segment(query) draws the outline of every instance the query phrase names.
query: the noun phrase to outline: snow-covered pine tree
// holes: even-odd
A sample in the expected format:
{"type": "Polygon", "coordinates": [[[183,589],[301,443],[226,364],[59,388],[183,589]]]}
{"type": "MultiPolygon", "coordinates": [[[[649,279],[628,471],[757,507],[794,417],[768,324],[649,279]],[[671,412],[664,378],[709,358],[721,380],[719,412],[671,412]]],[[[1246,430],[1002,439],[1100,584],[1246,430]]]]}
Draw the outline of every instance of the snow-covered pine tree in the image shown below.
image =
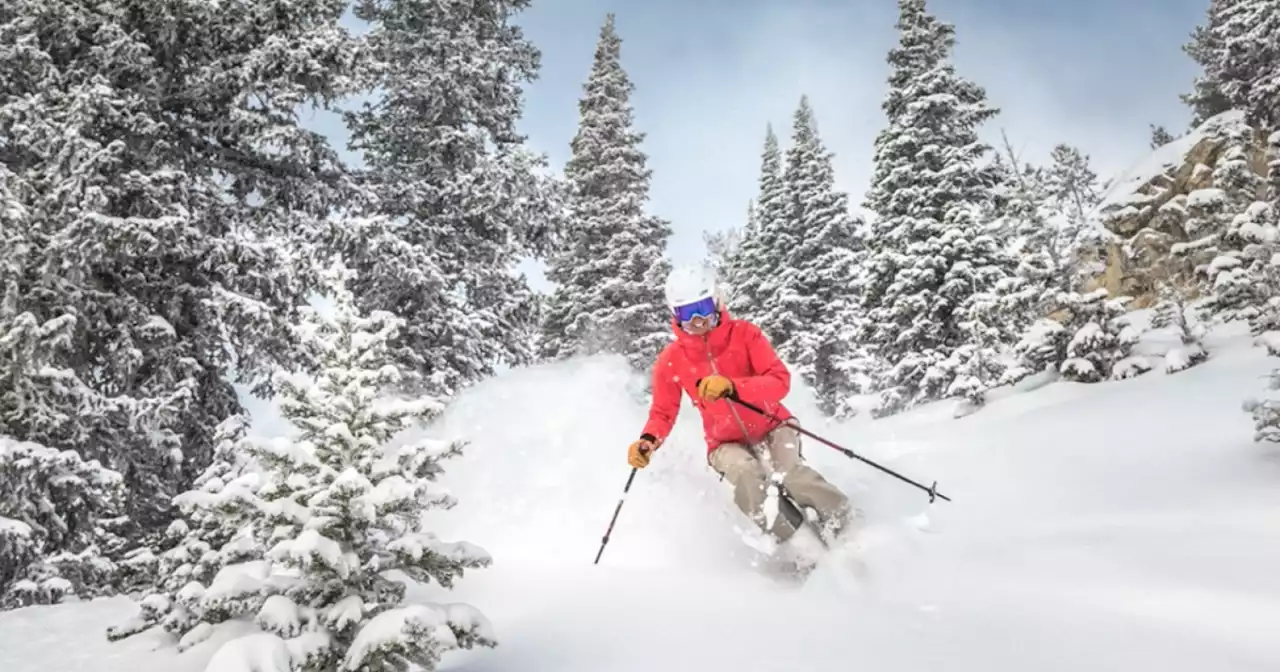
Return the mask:
{"type": "Polygon", "coordinates": [[[1184,226],[1189,242],[1176,244],[1170,249],[1176,258],[1185,259],[1206,282],[1209,291],[1197,310],[1206,321],[1221,322],[1252,318],[1270,290],[1256,282],[1255,269],[1250,268],[1250,246],[1264,242],[1263,234],[1268,230],[1265,178],[1257,174],[1250,165],[1249,155],[1254,145],[1254,131],[1247,127],[1234,127],[1228,131],[1222,155],[1213,172],[1213,187],[1193,191],[1184,199],[1187,216],[1184,226]]]}
{"type": "Polygon", "coordinates": [[[729,283],[732,272],[730,264],[738,249],[744,230],[748,231],[754,226],[754,204],[749,204],[747,222],[745,230],[734,228],[718,231],[704,231],[702,235],[703,241],[707,251],[706,263],[714,270],[722,283],[729,283]]]}
{"type": "Polygon", "coordinates": [[[1066,294],[1058,300],[1071,317],[1067,322],[1073,331],[1064,331],[1063,336],[1069,334],[1059,369],[1064,379],[1075,382],[1099,382],[1103,380],[1128,378],[1150,371],[1151,365],[1144,357],[1133,355],[1132,348],[1138,341],[1141,332],[1133,326],[1125,308],[1129,297],[1110,298],[1106,288],[1099,288],[1090,292],[1066,294]]]}
{"type": "MultiPolygon", "coordinates": [[[[1258,295],[1265,297],[1257,306],[1257,310],[1250,319],[1250,331],[1255,337],[1255,344],[1263,346],[1271,357],[1280,357],[1280,250],[1275,241],[1280,239],[1280,216],[1274,213],[1277,209],[1274,204],[1268,204],[1272,208],[1268,225],[1270,229],[1264,241],[1249,246],[1246,251],[1249,261],[1250,280],[1254,283],[1258,295]]],[[[1254,441],[1280,442],[1280,366],[1275,366],[1268,375],[1266,389],[1270,393],[1261,398],[1253,396],[1247,397],[1242,404],[1243,410],[1251,416],[1255,432],[1254,441]]],[[[1276,168],[1280,163],[1273,160],[1272,169],[1276,168]]],[[[1280,152],[1272,156],[1280,159],[1280,152]]],[[[1273,143],[1273,148],[1280,143],[1273,143]]]]}
{"type": "Polygon", "coordinates": [[[1008,312],[1021,326],[1021,337],[1012,350],[1019,361],[1002,373],[1002,382],[1013,383],[1030,374],[1058,366],[1065,351],[1066,327],[1048,316],[1058,310],[1057,296],[1074,290],[1076,277],[1076,261],[1073,231],[1050,216],[1046,171],[1028,163],[1017,169],[1018,161],[1006,136],[1004,145],[1010,160],[1009,179],[1001,196],[1002,204],[995,229],[1015,247],[1019,261],[1015,285],[1008,299],[1008,312]]]}
{"type": "Polygon", "coordinates": [[[1149,124],[1151,136],[1149,147],[1154,150],[1164,146],[1178,139],[1174,136],[1162,125],[1149,124]]]}
{"type": "Polygon", "coordinates": [[[241,496],[252,499],[262,481],[260,467],[251,456],[252,445],[246,439],[249,426],[249,416],[241,414],[227,418],[217,427],[214,460],[193,483],[193,489],[176,497],[175,502],[182,514],[152,546],[135,549],[122,562],[119,572],[133,574],[134,583],[141,584],[140,615],[123,626],[111,628],[107,635],[113,640],[126,637],[158,624],[178,637],[187,632],[186,640],[178,642],[180,651],[206,635],[212,625],[207,623],[198,628],[200,610],[184,607],[182,590],[189,585],[207,586],[222,567],[255,559],[261,552],[250,534],[256,513],[244,506],[241,496]]]}
{"type": "Polygon", "coordinates": [[[1055,211],[1081,229],[1086,229],[1088,213],[1101,202],[1102,195],[1097,174],[1091,168],[1088,156],[1083,154],[1078,148],[1064,144],[1056,144],[1050,153],[1051,163],[1046,176],[1046,186],[1055,211]]]}
{"type": "Polygon", "coordinates": [[[1046,255],[1053,270],[1051,286],[1059,291],[1072,292],[1079,290],[1084,281],[1101,273],[1104,269],[1102,265],[1104,241],[1101,230],[1090,218],[1090,214],[1101,201],[1103,193],[1096,174],[1090,166],[1089,157],[1072,146],[1058,143],[1050,152],[1051,165],[1042,174],[1043,183],[1044,211],[1048,218],[1038,236],[1033,237],[1033,249],[1046,255]]]}
{"type": "MultiPolygon", "coordinates": [[[[80,446],[76,432],[95,425],[101,416],[146,414],[136,405],[94,393],[75,372],[62,365],[76,335],[76,319],[68,314],[41,323],[31,312],[17,313],[17,285],[9,256],[0,270],[0,343],[0,608],[59,601],[71,594],[87,597],[111,592],[116,579],[114,566],[104,555],[115,550],[120,541],[116,536],[124,494],[121,475],[67,446],[80,446]],[[30,437],[20,441],[15,435],[30,437]]],[[[14,230],[4,225],[15,220],[0,221],[0,246],[13,242],[14,230]]],[[[3,191],[0,187],[0,210],[4,210],[3,191]]]]}
{"type": "Polygon", "coordinates": [[[1280,128],[1280,0],[1210,0],[1205,22],[1196,28],[1184,49],[1202,69],[1196,78],[1193,91],[1181,97],[1193,110],[1192,128],[1198,126],[1211,117],[1231,109],[1244,110],[1251,124],[1270,130],[1280,128]]]}
{"type": "Polygon", "coordinates": [[[71,322],[72,335],[51,365],[78,389],[35,428],[19,415],[0,420],[0,433],[99,461],[124,477],[131,536],[162,531],[172,513],[167,502],[208,465],[216,423],[239,409],[239,401],[230,381],[246,382],[262,393],[269,364],[290,359],[293,349],[284,336],[292,309],[308,291],[292,244],[280,239],[311,230],[344,195],[341,164],[323,136],[299,127],[298,106],[324,104],[348,90],[354,51],[339,21],[345,5],[324,0],[275,0],[237,5],[234,12],[217,3],[150,3],[144,11],[125,1],[7,0],[0,14],[0,161],[11,207],[0,229],[18,222],[0,256],[9,270],[3,282],[14,303],[11,315],[30,314],[36,324],[71,322]],[[87,396],[102,403],[77,406],[87,396]]]}
{"type": "Polygon", "coordinates": [[[862,391],[852,377],[868,365],[864,351],[848,338],[857,332],[858,274],[864,245],[858,236],[864,223],[849,212],[847,195],[836,189],[831,152],[823,145],[808,97],[803,95],[793,116],[793,138],[786,155],[783,177],[783,203],[768,242],[780,263],[771,271],[769,289],[757,321],[781,356],[814,391],[823,412],[834,415],[844,411],[843,403],[850,394],[862,391]]]}
{"type": "Polygon", "coordinates": [[[126,637],[158,623],[178,637],[183,648],[208,638],[217,626],[231,620],[251,620],[260,631],[228,641],[215,652],[208,666],[221,672],[289,672],[293,670],[432,670],[445,650],[496,643],[486,618],[470,605],[405,603],[406,584],[391,573],[402,573],[414,581],[450,587],[465,569],[488,566],[490,558],[484,550],[466,542],[444,542],[423,527],[422,514],[430,508],[452,506],[456,500],[436,484],[443,459],[459,454],[463,443],[431,439],[395,444],[402,432],[441,413],[442,401],[431,396],[408,399],[385,396],[398,383],[399,371],[389,344],[404,321],[387,312],[361,313],[347,287],[351,273],[337,262],[329,270],[331,309],[306,309],[299,333],[308,353],[318,364],[316,373],[278,373],[281,413],[296,428],[296,435],[269,441],[239,441],[256,466],[237,475],[234,463],[185,497],[193,523],[217,526],[204,537],[225,542],[192,559],[185,585],[176,580],[144,599],[139,619],[108,632],[112,638],[126,637]]]}
{"type": "Polygon", "coordinates": [[[783,264],[782,257],[786,251],[777,241],[786,203],[782,170],[782,154],[772,125],[768,123],[762,154],[757,196],[754,200],[751,223],[745,231],[735,254],[731,259],[729,279],[733,291],[729,301],[729,310],[740,317],[753,321],[761,319],[768,307],[768,301],[776,285],[777,275],[783,264]]]}
{"type": "Polygon", "coordinates": [[[549,260],[547,277],[557,285],[548,302],[541,340],[543,358],[559,359],[581,354],[612,353],[624,355],[636,370],[647,370],[656,355],[672,337],[662,292],[671,265],[664,255],[672,227],[664,219],[644,213],[651,172],[640,146],[645,134],[633,130],[633,111],[629,99],[634,87],[620,62],[622,41],[615,29],[614,15],[609,13],[600,31],[592,68],[579,103],[580,125],[571,145],[573,152],[564,169],[570,185],[570,210],[560,242],[549,260]]]}
{"type": "MultiPolygon", "coordinates": [[[[1239,228],[1248,242],[1238,257],[1240,263],[1231,269],[1230,281],[1239,287],[1239,295],[1252,298],[1251,310],[1240,312],[1247,315],[1251,334],[1255,335],[1255,342],[1264,346],[1270,356],[1280,357],[1280,242],[1280,183],[1280,130],[1268,136],[1268,186],[1265,199],[1254,203],[1241,217],[1247,222],[1239,228]]],[[[1271,393],[1262,398],[1248,397],[1242,407],[1253,419],[1256,441],[1280,442],[1280,370],[1278,366],[1269,373],[1267,388],[1271,393]]]]}
{"type": "MultiPolygon", "coordinates": [[[[876,415],[887,415],[945,395],[956,373],[948,361],[953,351],[970,338],[961,324],[969,322],[987,298],[975,296],[1014,275],[1015,260],[1003,250],[980,219],[989,206],[998,177],[991,163],[983,161],[991,148],[979,139],[977,129],[999,111],[988,105],[983,88],[957,75],[949,59],[955,36],[954,27],[927,13],[925,0],[899,0],[899,44],[888,53],[890,90],[882,105],[889,122],[876,138],[873,176],[865,207],[876,214],[869,237],[863,300],[869,325],[867,341],[886,368],[876,382],[882,396],[876,415]]],[[[1003,329],[995,343],[1013,342],[1015,330],[1003,329]]]]}
{"type": "Polygon", "coordinates": [[[368,210],[388,217],[387,224],[339,232],[341,247],[359,279],[354,290],[364,310],[388,310],[407,320],[393,347],[397,361],[431,394],[450,394],[493,373],[495,366],[525,364],[532,358],[528,336],[535,323],[537,302],[523,275],[512,271],[522,256],[544,254],[550,225],[559,208],[554,180],[544,173],[546,158],[530,153],[516,128],[522,108],[522,85],[538,76],[539,52],[511,21],[529,0],[485,0],[463,3],[434,0],[360,0],[353,11],[371,26],[362,39],[378,73],[370,85],[381,94],[346,117],[351,133],[350,148],[361,152],[365,166],[361,179],[376,195],[368,210]]]}
{"type": "Polygon", "coordinates": [[[104,557],[101,545],[111,533],[103,527],[106,517],[119,509],[123,493],[120,474],[104,468],[96,461],[83,461],[75,451],[54,449],[37,443],[16,441],[0,434],[0,534],[0,610],[33,604],[54,604],[72,595],[84,598],[113,593],[116,565],[104,557]]]}
{"type": "Polygon", "coordinates": [[[1172,373],[1183,371],[1207,360],[1209,354],[1203,345],[1204,325],[1196,321],[1192,308],[1192,299],[1195,288],[1183,278],[1165,271],[1155,281],[1159,302],[1155,305],[1150,325],[1152,329],[1167,329],[1179,338],[1179,344],[1165,353],[1165,372],[1172,373]]]}
{"type": "Polygon", "coordinates": [[[1182,102],[1189,106],[1192,112],[1190,128],[1198,127],[1210,118],[1234,107],[1222,90],[1224,74],[1221,69],[1220,58],[1223,47],[1221,29],[1226,19],[1226,12],[1233,6],[1242,4],[1242,0],[1210,0],[1204,23],[1195,27],[1190,40],[1181,47],[1201,68],[1201,72],[1194,78],[1192,90],[1180,96],[1182,102]]]}
{"type": "Polygon", "coordinates": [[[1017,297],[1011,295],[1014,279],[1008,279],[1000,286],[976,293],[971,297],[963,319],[957,325],[964,335],[964,340],[939,367],[951,373],[951,382],[946,391],[946,396],[960,399],[952,417],[963,417],[985,407],[987,391],[1008,379],[1007,368],[1002,356],[1008,345],[1005,341],[1012,310],[1017,304],[1017,297]]]}

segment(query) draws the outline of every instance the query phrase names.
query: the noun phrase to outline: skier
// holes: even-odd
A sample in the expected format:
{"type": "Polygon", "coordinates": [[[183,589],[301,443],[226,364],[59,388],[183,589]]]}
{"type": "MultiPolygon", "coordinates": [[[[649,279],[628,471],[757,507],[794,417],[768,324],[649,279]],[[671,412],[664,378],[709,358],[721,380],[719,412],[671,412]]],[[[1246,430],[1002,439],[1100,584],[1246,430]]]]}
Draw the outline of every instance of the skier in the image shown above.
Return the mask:
{"type": "Polygon", "coordinates": [[[821,535],[830,542],[847,526],[855,514],[846,496],[802,460],[799,432],[782,421],[796,422],[781,401],[790,390],[790,374],[759,327],[748,321],[732,318],[725,309],[714,272],[700,264],[673,269],[664,288],[676,339],[658,355],[652,371],[652,399],[648,419],[639,439],[629,446],[628,462],[635,468],[644,468],[671,430],[680,409],[681,392],[687,393],[702,416],[709,465],[733,485],[735,505],[762,529],[784,543],[797,531],[781,514],[768,521],[764,511],[769,476],[756,448],[767,450],[773,470],[783,474],[782,486],[799,508],[811,507],[819,514],[821,535]],[[736,397],[776,417],[771,419],[732,402],[736,397]]]}

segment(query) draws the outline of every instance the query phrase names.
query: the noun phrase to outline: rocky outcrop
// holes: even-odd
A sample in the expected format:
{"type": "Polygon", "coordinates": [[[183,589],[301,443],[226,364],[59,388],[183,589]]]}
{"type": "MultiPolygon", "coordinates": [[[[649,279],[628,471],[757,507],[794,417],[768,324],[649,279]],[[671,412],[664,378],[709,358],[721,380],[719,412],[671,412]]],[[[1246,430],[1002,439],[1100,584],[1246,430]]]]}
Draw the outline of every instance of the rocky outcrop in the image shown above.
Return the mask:
{"type": "MultiPolygon", "coordinates": [[[[1186,135],[1162,147],[1114,181],[1094,213],[1095,221],[1110,234],[1106,249],[1099,252],[1106,269],[1095,280],[1095,286],[1105,287],[1114,295],[1123,294],[1134,298],[1128,307],[1135,309],[1152,305],[1155,277],[1175,278],[1181,286],[1194,286],[1191,257],[1170,254],[1175,245],[1196,240],[1198,231],[1187,225],[1208,210],[1221,207],[1226,192],[1240,182],[1239,171],[1246,170],[1259,177],[1267,174],[1266,138],[1246,123],[1242,112],[1231,111],[1215,116],[1186,135]]],[[[1253,198],[1265,196],[1261,190],[1253,198]]]]}

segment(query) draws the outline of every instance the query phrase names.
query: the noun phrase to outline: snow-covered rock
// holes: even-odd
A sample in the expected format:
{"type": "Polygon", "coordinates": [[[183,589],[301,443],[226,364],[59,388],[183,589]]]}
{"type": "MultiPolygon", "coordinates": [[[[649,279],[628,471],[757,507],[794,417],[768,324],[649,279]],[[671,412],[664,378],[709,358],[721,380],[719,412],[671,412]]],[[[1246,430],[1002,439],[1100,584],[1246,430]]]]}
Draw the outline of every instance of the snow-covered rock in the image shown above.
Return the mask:
{"type": "MultiPolygon", "coordinates": [[[[1150,272],[1173,261],[1187,267],[1195,261],[1174,259],[1170,252],[1196,243],[1215,231],[1204,229],[1203,214],[1233,207],[1229,198],[1233,181],[1240,180],[1231,163],[1239,161],[1241,168],[1259,178],[1267,174],[1266,141],[1251,130],[1242,111],[1231,110],[1212,117],[1185,135],[1154,150],[1116,178],[1091,216],[1110,239],[1106,270],[1097,281],[1115,294],[1125,294],[1135,298],[1129,309],[1146,308],[1155,301],[1150,272]]],[[[1192,268],[1178,268],[1178,273],[1190,275],[1192,268]]]]}

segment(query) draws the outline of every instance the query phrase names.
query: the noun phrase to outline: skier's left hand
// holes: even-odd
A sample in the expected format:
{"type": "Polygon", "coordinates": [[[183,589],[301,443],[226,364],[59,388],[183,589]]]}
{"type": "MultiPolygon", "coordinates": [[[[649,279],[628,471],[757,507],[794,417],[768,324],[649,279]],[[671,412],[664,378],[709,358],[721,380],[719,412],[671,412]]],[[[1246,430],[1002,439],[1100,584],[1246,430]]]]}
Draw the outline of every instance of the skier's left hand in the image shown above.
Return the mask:
{"type": "Polygon", "coordinates": [[[697,384],[698,393],[701,398],[708,401],[713,401],[728,397],[734,396],[734,385],[728,378],[718,375],[712,375],[698,381],[697,384]]]}

